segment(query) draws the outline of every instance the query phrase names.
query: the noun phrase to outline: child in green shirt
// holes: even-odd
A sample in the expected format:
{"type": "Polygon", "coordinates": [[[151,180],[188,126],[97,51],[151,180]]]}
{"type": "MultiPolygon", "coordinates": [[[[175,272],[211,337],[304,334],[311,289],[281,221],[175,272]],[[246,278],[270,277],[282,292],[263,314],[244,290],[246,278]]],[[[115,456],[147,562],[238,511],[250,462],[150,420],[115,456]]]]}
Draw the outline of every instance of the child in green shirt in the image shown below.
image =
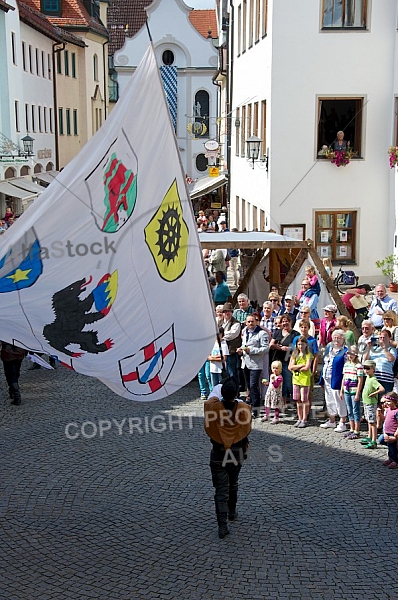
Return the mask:
{"type": "Polygon", "coordinates": [[[377,448],[377,435],[376,414],[378,398],[379,394],[385,391],[382,385],[378,381],[375,376],[376,363],[372,360],[365,360],[363,363],[363,367],[366,375],[367,375],[363,389],[362,395],[362,399],[364,407],[364,414],[368,424],[368,437],[364,438],[361,442],[367,450],[377,448]]]}

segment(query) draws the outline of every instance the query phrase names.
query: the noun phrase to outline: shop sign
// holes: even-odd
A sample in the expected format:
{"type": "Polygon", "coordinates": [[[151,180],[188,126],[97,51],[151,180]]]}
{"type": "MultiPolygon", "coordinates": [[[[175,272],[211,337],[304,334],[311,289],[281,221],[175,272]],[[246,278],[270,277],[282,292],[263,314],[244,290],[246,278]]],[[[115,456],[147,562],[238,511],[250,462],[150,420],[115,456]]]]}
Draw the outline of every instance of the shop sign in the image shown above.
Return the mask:
{"type": "Polygon", "coordinates": [[[209,167],[209,176],[212,177],[218,177],[219,175],[219,168],[217,167],[209,167]]]}
{"type": "Polygon", "coordinates": [[[29,159],[25,157],[6,157],[4,156],[0,158],[0,163],[3,164],[11,165],[16,164],[25,164],[29,163],[29,159]]]}
{"type": "Polygon", "coordinates": [[[37,155],[38,159],[52,158],[52,150],[50,149],[44,148],[46,149],[39,150],[37,151],[37,155]]]}

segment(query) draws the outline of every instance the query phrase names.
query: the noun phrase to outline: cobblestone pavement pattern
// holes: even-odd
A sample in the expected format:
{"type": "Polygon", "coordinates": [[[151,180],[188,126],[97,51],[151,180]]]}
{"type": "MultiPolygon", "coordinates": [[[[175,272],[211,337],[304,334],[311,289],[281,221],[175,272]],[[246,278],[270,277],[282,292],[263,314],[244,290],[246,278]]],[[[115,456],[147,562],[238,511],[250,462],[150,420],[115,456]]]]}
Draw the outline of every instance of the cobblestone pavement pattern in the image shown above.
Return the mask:
{"type": "Polygon", "coordinates": [[[395,551],[397,519],[396,494],[398,473],[380,465],[386,457],[385,449],[366,450],[356,441],[348,441],[332,430],[321,430],[315,420],[308,429],[294,430],[292,414],[280,425],[254,423],[250,457],[242,470],[238,521],[230,525],[231,534],[223,540],[218,540],[209,466],[209,442],[203,430],[202,406],[195,381],[165,400],[154,403],[137,403],[119,398],[97,381],[61,368],[54,372],[40,370],[28,371],[24,365],[21,380],[23,406],[10,406],[1,372],[1,530],[0,598],[10,600],[57,600],[94,598],[98,600],[193,599],[333,598],[354,599],[370,598],[387,599],[396,594],[396,571],[390,553],[395,551]],[[65,435],[67,423],[76,423],[69,430],[72,440],[65,435]]]}

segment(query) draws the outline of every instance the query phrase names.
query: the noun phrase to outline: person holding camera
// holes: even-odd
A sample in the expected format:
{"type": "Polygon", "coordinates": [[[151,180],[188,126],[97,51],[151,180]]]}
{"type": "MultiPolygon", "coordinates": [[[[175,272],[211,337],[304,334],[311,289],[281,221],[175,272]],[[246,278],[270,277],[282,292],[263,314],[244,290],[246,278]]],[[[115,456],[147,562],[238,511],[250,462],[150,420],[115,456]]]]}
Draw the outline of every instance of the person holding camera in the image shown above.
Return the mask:
{"type": "Polygon", "coordinates": [[[394,379],[393,367],[396,356],[395,348],[392,346],[391,337],[391,332],[387,329],[383,329],[380,333],[378,340],[374,337],[371,337],[368,342],[368,349],[364,356],[364,360],[373,360],[376,364],[375,371],[375,375],[377,379],[383,387],[386,393],[393,391],[394,379]]]}
{"type": "Polygon", "coordinates": [[[383,329],[388,329],[391,333],[392,338],[391,343],[394,348],[398,348],[398,316],[393,310],[387,310],[383,315],[383,322],[384,326],[383,329]]]}
{"type": "Polygon", "coordinates": [[[361,328],[362,334],[359,336],[357,345],[359,352],[359,359],[362,364],[364,357],[368,350],[369,344],[373,344],[376,343],[378,338],[375,335],[375,327],[370,319],[367,319],[362,322],[361,328]]]}
{"type": "MultiPolygon", "coordinates": [[[[372,336],[368,343],[368,350],[364,356],[365,360],[370,360],[375,362],[375,376],[383,388],[383,392],[388,393],[392,391],[394,387],[394,374],[393,369],[396,356],[396,351],[392,344],[391,333],[389,329],[383,329],[380,333],[378,340],[372,336]]],[[[376,420],[376,424],[378,431],[382,428],[384,420],[384,413],[380,404],[381,394],[377,405],[376,420]]]]}

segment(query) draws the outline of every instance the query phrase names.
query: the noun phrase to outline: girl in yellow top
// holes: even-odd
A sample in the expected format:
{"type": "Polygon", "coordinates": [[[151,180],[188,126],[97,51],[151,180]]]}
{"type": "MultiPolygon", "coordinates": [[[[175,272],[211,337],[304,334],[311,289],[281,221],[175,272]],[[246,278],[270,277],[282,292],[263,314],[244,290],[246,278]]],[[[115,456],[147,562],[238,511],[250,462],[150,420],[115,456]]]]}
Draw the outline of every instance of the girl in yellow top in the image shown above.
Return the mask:
{"type": "Polygon", "coordinates": [[[302,428],[306,427],[308,423],[307,421],[310,407],[309,396],[311,381],[311,364],[314,357],[310,352],[308,346],[308,341],[304,336],[300,336],[297,342],[297,348],[292,355],[289,364],[289,369],[292,373],[293,387],[293,400],[297,402],[298,421],[296,422],[295,427],[302,428]]]}

